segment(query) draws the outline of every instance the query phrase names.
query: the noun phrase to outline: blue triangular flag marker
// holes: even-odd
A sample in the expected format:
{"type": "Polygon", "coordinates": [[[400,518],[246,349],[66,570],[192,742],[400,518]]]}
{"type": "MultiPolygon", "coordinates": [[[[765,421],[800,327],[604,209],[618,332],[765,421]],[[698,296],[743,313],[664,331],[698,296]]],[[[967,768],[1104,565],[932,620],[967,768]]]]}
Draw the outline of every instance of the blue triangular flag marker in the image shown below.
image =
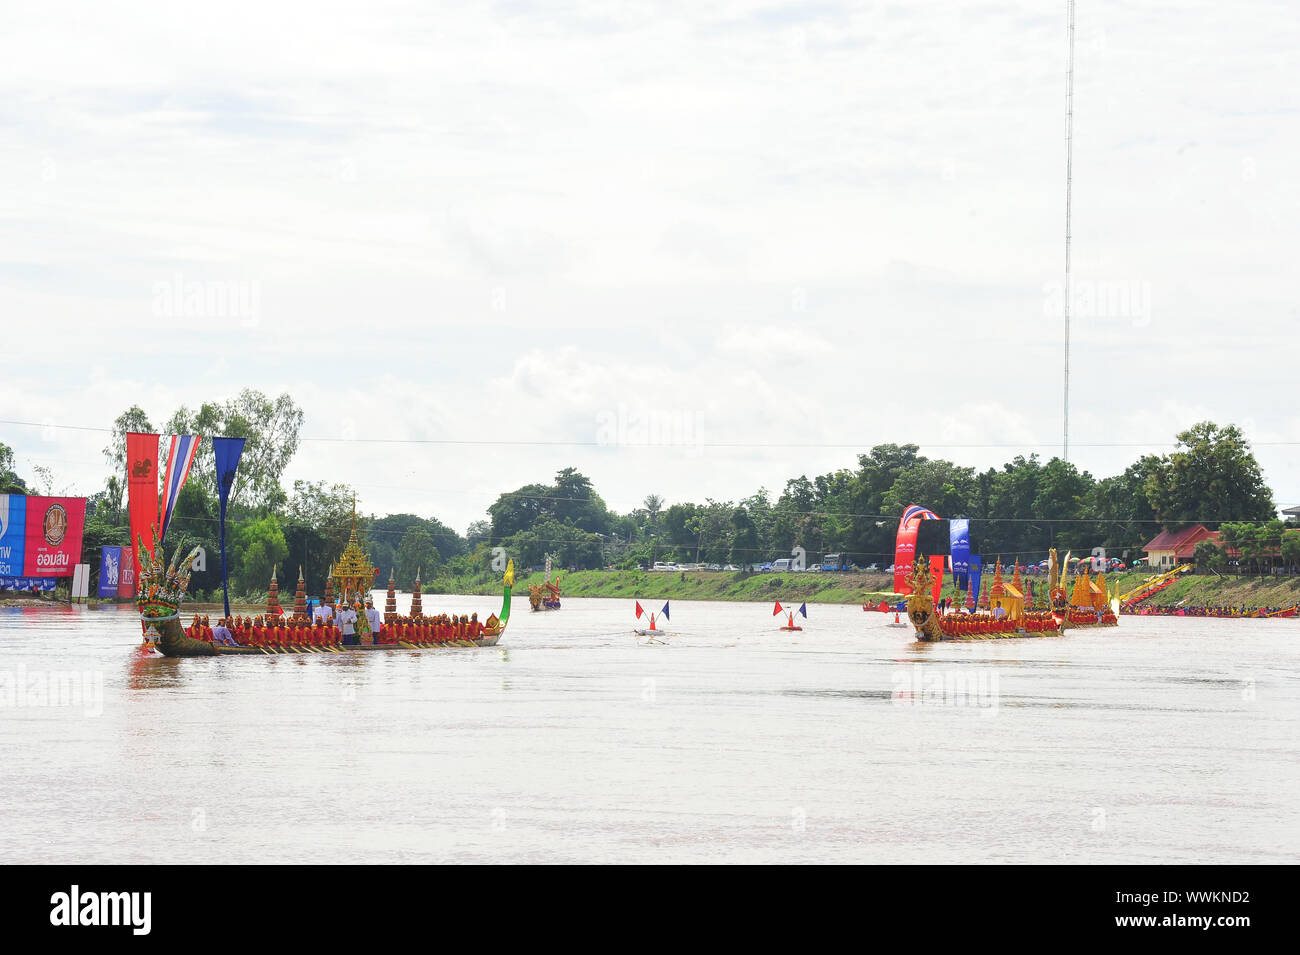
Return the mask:
{"type": "Polygon", "coordinates": [[[670,619],[669,612],[669,602],[666,601],[664,606],[662,610],[662,614],[665,619],[670,619]]]}
{"type": "Polygon", "coordinates": [[[798,611],[801,614],[807,619],[807,614],[806,603],[802,603],[798,611]]]}

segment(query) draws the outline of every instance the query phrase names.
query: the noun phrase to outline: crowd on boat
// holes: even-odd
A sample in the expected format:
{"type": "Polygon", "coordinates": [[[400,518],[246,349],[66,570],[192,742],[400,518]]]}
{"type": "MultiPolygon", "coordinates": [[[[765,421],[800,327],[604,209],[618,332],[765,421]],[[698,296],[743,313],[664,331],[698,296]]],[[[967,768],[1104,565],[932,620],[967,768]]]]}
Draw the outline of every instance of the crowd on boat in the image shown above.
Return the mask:
{"type": "Polygon", "coordinates": [[[368,600],[366,606],[343,607],[337,611],[327,605],[318,608],[311,618],[281,614],[241,615],[218,619],[214,628],[206,615],[195,615],[185,634],[190,638],[218,645],[275,648],[322,648],[367,645],[393,645],[406,644],[420,646],[457,643],[476,640],[483,636],[486,629],[476,613],[468,615],[396,616],[385,621],[368,600]]]}
{"type": "Polygon", "coordinates": [[[1183,605],[1157,606],[1123,607],[1121,612],[1131,615],[1155,615],[1189,617],[1230,618],[1255,618],[1274,617],[1285,618],[1294,617],[1300,614],[1300,606],[1283,607],[1279,606],[1258,607],[1202,605],[1193,606],[1183,605]]]}
{"type": "Polygon", "coordinates": [[[998,613],[1003,608],[997,608],[993,611],[964,611],[944,613],[939,616],[939,625],[945,636],[979,636],[1023,631],[1027,633],[1052,632],[1058,628],[1058,624],[1051,612],[1046,610],[1027,610],[1015,619],[1005,613],[998,613]]]}

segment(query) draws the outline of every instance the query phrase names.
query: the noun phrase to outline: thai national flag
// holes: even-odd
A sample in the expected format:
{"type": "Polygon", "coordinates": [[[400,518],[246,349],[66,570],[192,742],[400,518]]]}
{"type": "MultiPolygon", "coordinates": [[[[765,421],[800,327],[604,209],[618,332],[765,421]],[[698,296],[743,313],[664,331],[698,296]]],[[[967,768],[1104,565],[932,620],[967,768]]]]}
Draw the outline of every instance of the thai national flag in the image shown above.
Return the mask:
{"type": "Polygon", "coordinates": [[[166,478],[162,490],[160,540],[164,539],[172,517],[178,496],[186,481],[199,446],[201,436],[173,435],[171,441],[171,445],[167,461],[166,478]]]}
{"type": "Polygon", "coordinates": [[[939,520],[938,515],[926,508],[916,505],[911,505],[905,510],[901,519],[901,523],[905,523],[914,518],[939,520]]]}

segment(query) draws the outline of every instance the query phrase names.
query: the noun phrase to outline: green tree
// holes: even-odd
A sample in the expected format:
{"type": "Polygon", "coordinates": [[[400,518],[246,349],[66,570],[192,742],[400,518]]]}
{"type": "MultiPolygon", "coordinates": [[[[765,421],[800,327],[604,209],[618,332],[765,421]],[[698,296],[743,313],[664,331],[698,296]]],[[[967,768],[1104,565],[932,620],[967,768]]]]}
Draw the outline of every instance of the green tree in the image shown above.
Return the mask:
{"type": "Polygon", "coordinates": [[[411,589],[418,572],[425,579],[433,577],[441,563],[441,559],[431,534],[421,523],[409,528],[403,536],[397,549],[396,560],[397,585],[407,590],[411,589]]]}
{"type": "Polygon", "coordinates": [[[1157,518],[1166,529],[1174,529],[1198,521],[1212,527],[1223,521],[1265,521],[1273,518],[1274,508],[1271,491],[1265,483],[1260,468],[1243,433],[1233,424],[1222,428],[1206,420],[1179,434],[1176,449],[1161,459],[1159,468],[1148,475],[1144,487],[1148,501],[1157,518]]]}
{"type": "MultiPolygon", "coordinates": [[[[283,571],[285,559],[288,555],[288,548],[283,531],[277,518],[269,514],[261,518],[241,523],[233,534],[232,562],[235,566],[233,575],[240,591],[247,594],[266,592],[273,568],[278,567],[283,571]]],[[[291,582],[287,573],[279,573],[279,581],[282,586],[291,582]]]]}
{"type": "Polygon", "coordinates": [[[6,444],[0,441],[0,493],[27,494],[27,483],[18,476],[15,470],[15,459],[13,450],[6,444]]]}
{"type": "MultiPolygon", "coordinates": [[[[286,506],[283,527],[291,565],[295,568],[302,565],[309,593],[322,594],[330,564],[338,558],[349,541],[353,526],[355,492],[349,485],[339,483],[328,485],[322,481],[312,482],[297,480],[293,486],[293,492],[286,506]]],[[[364,547],[368,545],[365,520],[357,519],[358,542],[364,547]]]]}
{"type": "MultiPolygon", "coordinates": [[[[254,389],[243,389],[238,396],[225,402],[204,402],[195,413],[183,406],[173,414],[166,427],[169,433],[211,436],[242,437],[246,439],[231,496],[232,503],[255,508],[278,508],[285,502],[286,496],[280,482],[282,474],[298,449],[304,414],[287,393],[273,399],[254,389]]],[[[206,484],[213,495],[217,493],[214,456],[200,453],[195,459],[190,479],[206,484]]]]}
{"type": "Polygon", "coordinates": [[[125,477],[127,469],[126,454],[126,436],[129,432],[142,433],[155,433],[154,428],[145,412],[137,405],[132,405],[129,409],[117,417],[114,421],[108,445],[103,449],[103,454],[112,467],[115,474],[125,477]]]}
{"type": "Polygon", "coordinates": [[[1216,572],[1222,570],[1226,565],[1227,560],[1223,550],[1211,540],[1203,540],[1197,544],[1194,552],[1193,559],[1198,572],[1216,572]]]}

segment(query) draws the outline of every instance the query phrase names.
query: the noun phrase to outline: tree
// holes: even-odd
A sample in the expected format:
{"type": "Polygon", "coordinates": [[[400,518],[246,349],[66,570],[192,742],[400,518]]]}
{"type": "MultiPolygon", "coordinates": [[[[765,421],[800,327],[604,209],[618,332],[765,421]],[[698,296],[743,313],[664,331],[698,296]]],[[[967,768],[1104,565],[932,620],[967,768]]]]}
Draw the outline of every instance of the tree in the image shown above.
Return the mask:
{"type": "MultiPolygon", "coordinates": [[[[292,566],[303,566],[308,590],[313,593],[322,593],[330,564],[339,557],[349,540],[353,526],[355,491],[345,484],[326,485],[324,481],[310,482],[297,480],[285,510],[284,533],[292,566]]],[[[367,543],[365,522],[359,519],[357,526],[359,541],[364,547],[367,543]]]]}
{"type": "Polygon", "coordinates": [[[27,494],[27,483],[18,476],[15,470],[15,461],[13,449],[0,441],[0,493],[27,494]]]}
{"type": "MultiPolygon", "coordinates": [[[[240,590],[245,593],[262,593],[268,588],[273,567],[282,567],[288,554],[288,548],[282,528],[274,515],[267,515],[259,519],[244,522],[234,531],[234,546],[231,551],[235,568],[234,575],[240,590]]],[[[289,574],[281,573],[279,578],[281,585],[289,581],[289,574]]]]}
{"type": "MultiPolygon", "coordinates": [[[[304,413],[285,392],[273,400],[255,389],[243,389],[237,397],[223,403],[204,402],[196,413],[183,406],[174,413],[165,428],[169,433],[211,436],[242,437],[246,439],[231,497],[232,503],[256,508],[278,508],[287,499],[279,480],[299,446],[304,413]]],[[[208,484],[213,495],[217,493],[214,456],[201,454],[195,459],[190,478],[208,484]]]]}
{"type": "Polygon", "coordinates": [[[1212,541],[1207,539],[1199,542],[1195,549],[1193,557],[1196,568],[1199,572],[1216,572],[1223,569],[1226,565],[1226,556],[1223,550],[1212,541]]]}
{"type": "Polygon", "coordinates": [[[144,411],[137,405],[133,405],[115,419],[111,432],[110,440],[103,452],[106,459],[113,467],[114,473],[125,477],[127,469],[126,450],[126,436],[128,432],[143,433],[154,433],[155,430],[144,411]]]}
{"type": "Polygon", "coordinates": [[[760,549],[758,530],[746,507],[738,506],[732,512],[732,535],[730,557],[732,563],[742,567],[753,563],[759,559],[760,549]]]}
{"type": "Polygon", "coordinates": [[[411,589],[417,573],[431,577],[442,561],[431,534],[421,523],[410,527],[402,537],[397,549],[396,560],[397,584],[404,589],[411,589]]]}
{"type": "Polygon", "coordinates": [[[658,494],[651,494],[644,497],[643,504],[648,520],[649,528],[654,529],[656,525],[658,516],[663,507],[663,500],[658,494]]]}
{"type": "Polygon", "coordinates": [[[1147,476],[1144,486],[1147,499],[1157,518],[1166,529],[1175,529],[1197,521],[1213,527],[1224,521],[1265,521],[1273,518],[1274,510],[1271,491],[1265,483],[1260,468],[1243,433],[1234,425],[1222,428],[1206,420],[1179,434],[1175,451],[1161,458],[1159,467],[1147,476]]]}

